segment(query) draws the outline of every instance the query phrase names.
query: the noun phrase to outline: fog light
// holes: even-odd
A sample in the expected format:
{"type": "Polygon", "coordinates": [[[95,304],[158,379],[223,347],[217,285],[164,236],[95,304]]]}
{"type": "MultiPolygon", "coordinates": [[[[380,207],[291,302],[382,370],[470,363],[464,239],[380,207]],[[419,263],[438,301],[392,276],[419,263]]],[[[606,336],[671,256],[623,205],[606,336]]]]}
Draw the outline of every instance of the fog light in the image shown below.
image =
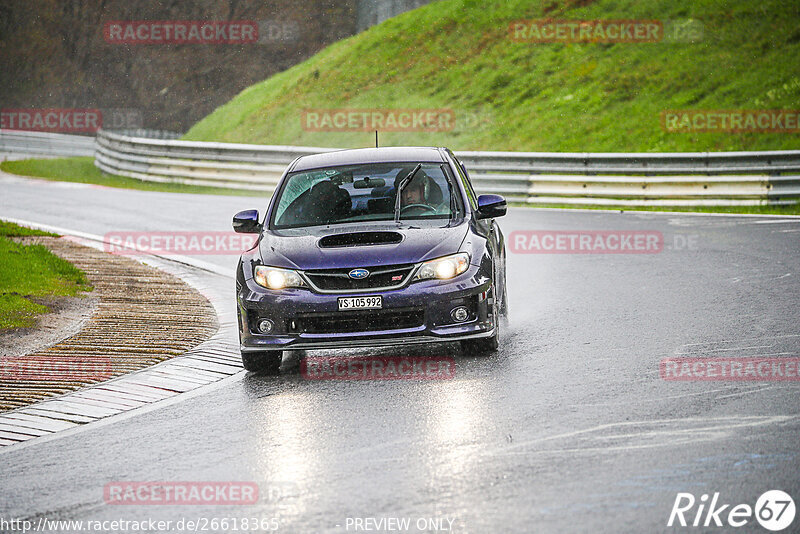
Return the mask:
{"type": "Polygon", "coordinates": [[[274,324],[271,320],[267,319],[263,319],[258,322],[257,327],[260,332],[264,334],[270,333],[274,329],[274,324]]]}
{"type": "Polygon", "coordinates": [[[469,317],[469,312],[466,307],[460,306],[461,307],[454,308],[451,312],[451,316],[455,322],[462,322],[466,321],[469,317]]]}

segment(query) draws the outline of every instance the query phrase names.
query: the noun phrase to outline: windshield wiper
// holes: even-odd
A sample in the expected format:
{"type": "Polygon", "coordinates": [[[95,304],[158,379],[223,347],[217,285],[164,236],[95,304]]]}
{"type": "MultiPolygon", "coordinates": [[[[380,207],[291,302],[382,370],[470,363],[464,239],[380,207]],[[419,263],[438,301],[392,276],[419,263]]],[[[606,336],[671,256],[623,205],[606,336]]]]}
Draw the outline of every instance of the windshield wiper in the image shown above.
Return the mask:
{"type": "Polygon", "coordinates": [[[414,176],[421,169],[422,165],[421,163],[415,167],[413,171],[404,178],[398,185],[396,193],[395,210],[395,222],[399,222],[400,218],[400,214],[401,194],[403,190],[408,184],[414,176]]]}

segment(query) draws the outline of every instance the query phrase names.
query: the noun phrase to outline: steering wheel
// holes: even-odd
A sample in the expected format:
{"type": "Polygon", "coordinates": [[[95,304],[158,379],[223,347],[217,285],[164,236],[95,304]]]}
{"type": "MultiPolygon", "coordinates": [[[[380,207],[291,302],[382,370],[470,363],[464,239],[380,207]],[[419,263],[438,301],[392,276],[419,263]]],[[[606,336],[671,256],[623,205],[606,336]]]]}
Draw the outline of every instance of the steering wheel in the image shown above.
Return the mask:
{"type": "Polygon", "coordinates": [[[407,211],[411,211],[413,209],[417,209],[429,212],[433,214],[437,214],[437,209],[431,206],[424,204],[411,204],[402,208],[400,211],[401,214],[406,214],[407,211]]]}

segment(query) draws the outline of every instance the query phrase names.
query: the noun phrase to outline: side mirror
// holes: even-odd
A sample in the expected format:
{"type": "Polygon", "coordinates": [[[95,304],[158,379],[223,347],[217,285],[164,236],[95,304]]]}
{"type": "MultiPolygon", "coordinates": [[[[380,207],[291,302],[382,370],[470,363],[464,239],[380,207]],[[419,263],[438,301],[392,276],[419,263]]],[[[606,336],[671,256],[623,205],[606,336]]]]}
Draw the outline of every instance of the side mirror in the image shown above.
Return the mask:
{"type": "Polygon", "coordinates": [[[259,214],[258,210],[247,210],[237,213],[233,218],[233,228],[236,233],[257,234],[261,232],[262,228],[261,224],[259,222],[259,214]]]}
{"type": "Polygon", "coordinates": [[[478,204],[477,217],[479,219],[484,219],[500,217],[506,215],[507,211],[507,206],[506,201],[502,196],[488,194],[490,195],[480,195],[477,200],[478,204]]]}

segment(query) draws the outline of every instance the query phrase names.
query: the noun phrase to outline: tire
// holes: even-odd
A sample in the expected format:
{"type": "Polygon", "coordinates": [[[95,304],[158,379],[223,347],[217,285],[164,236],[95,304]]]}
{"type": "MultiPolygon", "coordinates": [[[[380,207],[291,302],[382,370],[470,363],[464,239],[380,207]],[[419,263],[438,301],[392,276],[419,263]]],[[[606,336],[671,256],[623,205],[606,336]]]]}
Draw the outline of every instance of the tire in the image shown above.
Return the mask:
{"type": "Polygon", "coordinates": [[[492,286],[493,309],[493,320],[495,327],[494,333],[491,337],[468,340],[461,341],[462,350],[466,355],[485,356],[495,353],[498,349],[500,345],[501,329],[501,324],[505,321],[500,309],[504,306],[505,295],[502,299],[495,296],[495,285],[492,286]]]}
{"type": "Polygon", "coordinates": [[[500,327],[498,323],[495,329],[495,333],[492,337],[461,341],[462,349],[467,355],[474,356],[487,356],[497,352],[499,345],[499,331],[500,327]]]}
{"type": "Polygon", "coordinates": [[[264,351],[262,352],[255,352],[241,353],[243,366],[247,371],[274,374],[278,374],[283,356],[283,351],[264,351]]]}
{"type": "Polygon", "coordinates": [[[503,326],[507,326],[509,318],[509,312],[507,294],[505,279],[504,280],[503,289],[503,293],[501,301],[499,310],[499,314],[503,321],[503,326]]]}

